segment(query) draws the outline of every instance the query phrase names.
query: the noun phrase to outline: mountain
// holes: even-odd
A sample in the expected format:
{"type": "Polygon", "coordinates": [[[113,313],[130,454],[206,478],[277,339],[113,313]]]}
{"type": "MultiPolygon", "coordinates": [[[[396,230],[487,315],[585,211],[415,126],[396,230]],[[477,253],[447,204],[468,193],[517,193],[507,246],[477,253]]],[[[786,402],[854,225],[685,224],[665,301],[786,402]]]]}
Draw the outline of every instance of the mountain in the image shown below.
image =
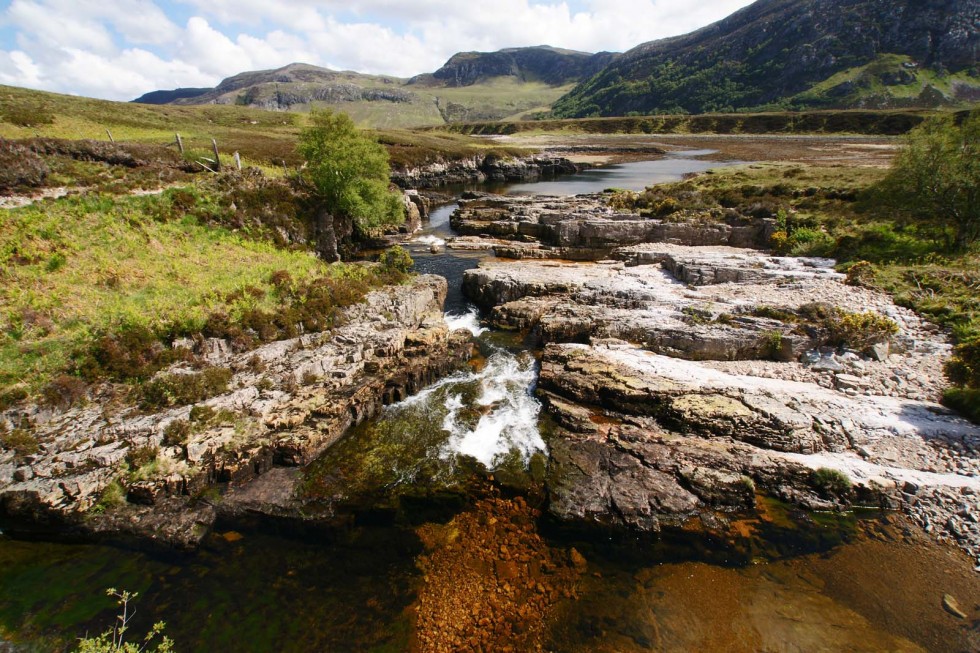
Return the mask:
{"type": "Polygon", "coordinates": [[[595,74],[617,56],[611,53],[592,54],[539,46],[486,53],[457,53],[435,73],[420,75],[409,80],[388,76],[367,75],[349,71],[340,72],[297,62],[278,69],[246,72],[227,78],[212,89],[182,89],[147,93],[134,101],[143,103],[189,105],[212,104],[231,104],[273,110],[306,111],[313,107],[327,107],[346,112],[361,125],[384,128],[435,125],[461,121],[517,119],[527,113],[548,111],[553,102],[573,88],[575,84],[595,74]]]}
{"type": "Polygon", "coordinates": [[[494,52],[470,52],[458,53],[449,59],[446,64],[434,73],[415,77],[410,80],[410,84],[420,84],[459,87],[471,86],[498,77],[513,77],[525,82],[536,81],[555,86],[579,82],[596,74],[613,60],[618,54],[606,52],[594,54],[543,46],[504,49],[494,52]]]}
{"type": "Polygon", "coordinates": [[[980,48],[980,0],[760,0],[716,23],[686,35],[645,43],[625,53],[554,104],[553,113],[560,118],[638,114],[722,112],[743,109],[871,108],[953,105],[980,100],[980,73],[976,62],[980,48]]]}
{"type": "Polygon", "coordinates": [[[176,103],[175,101],[189,99],[202,96],[213,89],[207,88],[179,88],[172,90],[162,90],[149,92],[132,101],[136,103],[162,105],[176,103]]]}

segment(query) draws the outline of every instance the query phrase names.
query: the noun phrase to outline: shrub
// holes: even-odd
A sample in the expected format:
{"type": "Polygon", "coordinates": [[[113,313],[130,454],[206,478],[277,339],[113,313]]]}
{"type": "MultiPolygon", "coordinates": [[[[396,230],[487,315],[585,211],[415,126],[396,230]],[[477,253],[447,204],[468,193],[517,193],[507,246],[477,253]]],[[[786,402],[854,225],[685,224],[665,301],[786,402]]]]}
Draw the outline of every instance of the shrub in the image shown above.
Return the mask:
{"type": "Polygon", "coordinates": [[[975,423],[980,424],[980,389],[976,388],[949,388],[944,392],[943,402],[946,406],[958,412],[975,423]]]}
{"type": "Polygon", "coordinates": [[[898,325],[892,320],[872,311],[860,313],[854,313],[840,312],[828,322],[830,342],[841,346],[846,346],[863,351],[875,344],[887,341],[892,336],[898,333],[899,329],[898,325]]]}
{"type": "Polygon", "coordinates": [[[143,385],[139,392],[140,404],[145,409],[162,408],[196,403],[225,392],[233,375],[230,369],[222,367],[211,367],[197,373],[173,373],[160,375],[143,385]]]}
{"type": "Polygon", "coordinates": [[[0,138],[0,191],[6,192],[23,187],[37,187],[43,185],[49,173],[49,169],[46,163],[34,152],[23,146],[8,140],[0,138]]]}
{"type": "Polygon", "coordinates": [[[70,407],[74,405],[85,396],[87,389],[85,382],[79,378],[64,374],[61,374],[53,379],[42,391],[43,399],[50,405],[65,408],[70,407]]]}
{"type": "Polygon", "coordinates": [[[78,367],[84,376],[91,379],[105,376],[118,380],[136,380],[147,376],[167,365],[187,357],[187,350],[176,350],[168,348],[162,343],[158,335],[146,326],[127,323],[118,328],[115,332],[105,334],[98,338],[88,351],[77,356],[80,360],[78,367]]]}
{"type": "Polygon", "coordinates": [[[0,390],[0,410],[5,410],[30,396],[27,389],[24,385],[14,385],[0,390]]]}
{"type": "Polygon", "coordinates": [[[845,284],[850,286],[863,287],[872,287],[875,282],[876,274],[873,264],[867,261],[859,261],[848,268],[846,273],[845,284]]]}
{"type": "Polygon", "coordinates": [[[852,487],[852,483],[848,476],[839,470],[827,468],[820,468],[812,472],[811,477],[811,482],[814,488],[824,497],[843,497],[849,494],[852,487]]]}
{"type": "Polygon", "coordinates": [[[101,513],[113,508],[125,505],[127,498],[127,494],[125,489],[121,484],[117,478],[108,483],[104,488],[97,503],[93,507],[93,511],[97,513],[101,513]]]}
{"type": "Polygon", "coordinates": [[[921,223],[939,229],[947,238],[947,245],[959,250],[965,249],[980,237],[980,111],[975,111],[958,126],[951,114],[928,119],[907,135],[905,144],[896,159],[891,171],[878,187],[878,196],[883,204],[921,223]]]}
{"type": "Polygon", "coordinates": [[[15,452],[17,456],[22,457],[32,455],[38,452],[40,447],[36,436],[27,429],[19,428],[15,428],[8,432],[0,429],[0,444],[4,449],[15,452]]]}
{"type": "Polygon", "coordinates": [[[768,357],[778,361],[782,358],[783,344],[783,333],[777,330],[764,332],[763,337],[765,352],[768,357]]]}
{"type": "Polygon", "coordinates": [[[950,360],[946,363],[945,370],[947,376],[952,383],[965,388],[980,389],[980,335],[956,346],[950,360]]]}
{"type": "Polygon", "coordinates": [[[414,266],[414,262],[409,253],[405,249],[400,246],[394,246],[384,251],[379,258],[379,262],[382,268],[383,272],[390,275],[391,273],[403,275],[408,274],[414,266]]]}
{"type": "Polygon", "coordinates": [[[159,451],[156,446],[150,445],[131,448],[126,455],[126,461],[131,470],[137,470],[146,466],[156,461],[159,451]]]}
{"type": "Polygon", "coordinates": [[[185,445],[188,441],[191,435],[192,431],[190,422],[186,420],[173,420],[164,428],[163,437],[163,445],[168,447],[185,445]]]}

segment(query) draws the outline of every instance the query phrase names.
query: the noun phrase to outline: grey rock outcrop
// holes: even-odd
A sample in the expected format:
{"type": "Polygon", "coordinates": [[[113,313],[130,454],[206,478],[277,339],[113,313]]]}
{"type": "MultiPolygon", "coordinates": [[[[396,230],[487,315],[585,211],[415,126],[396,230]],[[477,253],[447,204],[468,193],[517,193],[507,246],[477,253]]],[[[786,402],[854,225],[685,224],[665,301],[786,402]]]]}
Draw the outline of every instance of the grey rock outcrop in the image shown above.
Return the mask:
{"type": "Polygon", "coordinates": [[[447,288],[443,277],[420,276],[408,284],[371,292],[364,303],[347,309],[343,325],[332,331],[268,344],[244,354],[235,354],[220,341],[201,343],[200,353],[210,364],[229,368],[235,372],[227,392],[194,406],[177,407],[149,414],[114,404],[111,390],[97,396],[90,404],[63,412],[35,412],[32,432],[40,444],[39,453],[22,458],[11,452],[0,453],[0,515],[8,529],[68,533],[132,535],[190,548],[206,533],[216,511],[192,498],[215,483],[245,484],[274,468],[302,466],[312,461],[352,426],[377,414],[384,405],[402,400],[468,360],[472,348],[469,332],[450,332],[441,312],[447,288]],[[92,513],[108,485],[120,482],[128,496],[128,504],[92,513]],[[153,452],[152,461],[127,472],[123,462],[140,450],[153,452]],[[192,420],[192,407],[211,418],[192,420]]]}

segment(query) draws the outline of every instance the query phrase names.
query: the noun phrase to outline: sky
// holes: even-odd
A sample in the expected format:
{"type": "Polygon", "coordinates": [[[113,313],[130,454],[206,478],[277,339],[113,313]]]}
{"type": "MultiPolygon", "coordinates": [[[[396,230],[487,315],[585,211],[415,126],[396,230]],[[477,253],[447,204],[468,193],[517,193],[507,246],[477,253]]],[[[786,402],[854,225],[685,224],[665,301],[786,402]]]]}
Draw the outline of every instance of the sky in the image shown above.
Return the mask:
{"type": "Polygon", "coordinates": [[[461,51],[492,51],[508,47],[546,45],[590,52],[624,51],[646,41],[686,33],[720,19],[749,4],[751,0],[607,0],[496,0],[490,3],[461,0],[181,0],[0,0],[0,84],[115,100],[130,100],[148,91],[184,87],[211,87],[226,77],[245,71],[277,68],[296,61],[335,69],[406,77],[437,70],[450,56],[461,51]]]}

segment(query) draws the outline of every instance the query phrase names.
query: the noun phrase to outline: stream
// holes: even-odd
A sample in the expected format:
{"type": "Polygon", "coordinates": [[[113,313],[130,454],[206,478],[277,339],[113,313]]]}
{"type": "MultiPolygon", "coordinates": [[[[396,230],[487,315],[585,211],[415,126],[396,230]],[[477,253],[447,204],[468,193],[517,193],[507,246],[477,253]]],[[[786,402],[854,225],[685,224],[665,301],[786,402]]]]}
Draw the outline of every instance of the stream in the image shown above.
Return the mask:
{"type": "MultiPolygon", "coordinates": [[[[275,522],[221,524],[194,555],[152,553],[96,544],[29,542],[0,537],[0,652],[8,639],[20,650],[70,650],[73,638],[103,631],[116,613],[104,590],[113,587],[138,592],[132,631],[140,634],[162,619],[177,651],[406,651],[413,647],[419,589],[427,579],[417,562],[426,549],[418,534],[425,523],[443,523],[472,506],[471,493],[485,485],[488,470],[505,495],[537,503],[547,458],[548,424],[533,393],[539,363],[516,336],[487,330],[460,291],[462,273],[490,255],[484,252],[430,251],[431,245],[452,236],[448,221],[455,204],[434,209],[425,228],[408,244],[419,272],[443,275],[450,281],[445,316],[451,327],[471,330],[480,352],[469,368],[444,379],[354,429],[309,467],[303,490],[309,500],[352,506],[350,524],[340,529],[275,522]]],[[[572,531],[541,517],[537,528],[548,547],[564,551],[571,547],[588,562],[574,599],[564,600],[549,616],[546,651],[895,651],[958,650],[967,624],[952,623],[938,602],[954,564],[943,551],[910,546],[875,519],[811,517],[769,501],[750,551],[710,546],[699,533],[653,540],[619,534],[572,531]]],[[[605,167],[556,180],[507,186],[506,193],[578,194],[615,187],[636,190],[724,164],[697,158],[709,152],[689,152],[660,159],[605,167]]]]}

